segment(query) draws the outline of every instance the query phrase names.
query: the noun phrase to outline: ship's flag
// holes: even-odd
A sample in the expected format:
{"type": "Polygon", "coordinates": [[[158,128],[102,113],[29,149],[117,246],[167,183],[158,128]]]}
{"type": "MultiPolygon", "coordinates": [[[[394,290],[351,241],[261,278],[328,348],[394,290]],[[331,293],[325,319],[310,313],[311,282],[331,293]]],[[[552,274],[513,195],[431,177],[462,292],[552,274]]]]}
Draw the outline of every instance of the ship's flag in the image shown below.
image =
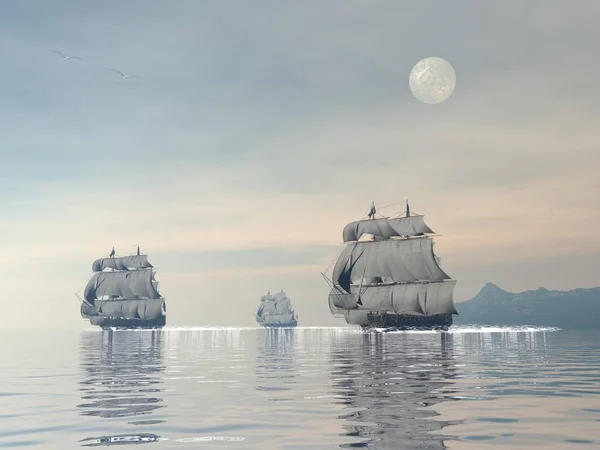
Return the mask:
{"type": "Polygon", "coordinates": [[[371,207],[369,214],[369,218],[374,217],[376,213],[376,209],[373,201],[371,207]]]}
{"type": "Polygon", "coordinates": [[[115,253],[115,251],[114,247],[113,247],[111,252],[109,256],[112,257],[114,257],[115,253]]]}

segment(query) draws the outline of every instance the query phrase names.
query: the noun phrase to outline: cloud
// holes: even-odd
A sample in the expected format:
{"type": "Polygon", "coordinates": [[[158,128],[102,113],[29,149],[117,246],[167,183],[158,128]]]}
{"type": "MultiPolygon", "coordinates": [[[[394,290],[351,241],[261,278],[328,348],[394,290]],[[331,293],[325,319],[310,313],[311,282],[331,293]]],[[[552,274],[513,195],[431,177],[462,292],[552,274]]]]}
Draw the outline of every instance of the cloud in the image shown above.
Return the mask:
{"type": "MultiPolygon", "coordinates": [[[[90,262],[115,246],[125,252],[141,244],[165,272],[164,289],[172,294],[176,321],[187,317],[184,305],[194,304],[198,315],[215,302],[228,302],[233,289],[248,318],[258,295],[274,282],[297,290],[300,301],[314,301],[311,320],[322,320],[323,285],[316,267],[326,266],[339,250],[343,225],[360,217],[373,199],[380,206],[410,199],[414,211],[426,214],[426,221],[441,234],[435,247],[449,273],[460,275],[458,293],[474,290],[480,278],[469,279],[469,268],[496,267],[504,274],[514,274],[511,263],[562,256],[565,288],[575,276],[571,262],[600,250],[594,231],[600,225],[597,174],[600,162],[596,146],[600,133],[594,57],[596,3],[584,2],[573,8],[543,4],[444,2],[408,6],[392,2],[358,1],[285,3],[261,1],[246,5],[146,2],[46,5],[10,5],[0,18],[0,52],[6,68],[0,80],[0,119],[5,126],[0,164],[0,200],[1,266],[11,274],[7,291],[43,299],[46,287],[56,293],[44,314],[61,304],[63,314],[73,310],[60,299],[88,278],[90,262]],[[450,100],[433,107],[421,104],[409,93],[407,77],[414,62],[435,54],[453,63],[459,81],[450,100]],[[54,49],[83,56],[85,60],[65,62],[50,52],[54,49]],[[141,75],[140,80],[121,80],[111,68],[141,75]],[[39,285],[26,285],[33,272],[39,285]]],[[[537,271],[535,285],[555,281],[537,271]]],[[[27,316],[29,301],[12,312],[27,316]]]]}
{"type": "Polygon", "coordinates": [[[241,164],[201,165],[175,161],[159,166],[130,174],[123,167],[105,165],[95,169],[97,176],[91,181],[39,181],[29,184],[30,200],[20,200],[22,219],[14,226],[29,233],[37,255],[66,251],[68,246],[87,251],[112,244],[116,235],[125,246],[141,241],[157,243],[156,249],[225,250],[268,247],[284,248],[311,245],[337,245],[344,224],[357,218],[374,197],[379,205],[397,202],[399,195],[409,197],[418,212],[426,212],[452,240],[451,249],[468,254],[469,242],[487,242],[486,247],[520,246],[532,240],[549,214],[559,216],[544,230],[547,235],[560,236],[570,218],[555,213],[568,207],[587,212],[579,220],[596,220],[588,211],[598,206],[592,193],[597,186],[595,172],[598,162],[593,143],[598,124],[588,118],[589,111],[575,111],[566,119],[554,109],[538,117],[538,121],[520,126],[462,115],[463,122],[452,119],[432,124],[412,119],[405,106],[385,113],[379,123],[365,114],[336,122],[309,123],[292,130],[282,130],[254,138],[253,146],[261,148],[261,157],[241,164]],[[35,242],[35,230],[40,219],[45,220],[45,232],[35,242]],[[473,230],[467,225],[480,222],[487,227],[473,230]],[[394,128],[394,123],[412,123],[411,127],[394,128]],[[499,221],[491,227],[489,221],[493,216],[499,221]],[[552,189],[558,183],[562,190],[552,189]],[[567,206],[578,198],[575,206],[567,206]]]}

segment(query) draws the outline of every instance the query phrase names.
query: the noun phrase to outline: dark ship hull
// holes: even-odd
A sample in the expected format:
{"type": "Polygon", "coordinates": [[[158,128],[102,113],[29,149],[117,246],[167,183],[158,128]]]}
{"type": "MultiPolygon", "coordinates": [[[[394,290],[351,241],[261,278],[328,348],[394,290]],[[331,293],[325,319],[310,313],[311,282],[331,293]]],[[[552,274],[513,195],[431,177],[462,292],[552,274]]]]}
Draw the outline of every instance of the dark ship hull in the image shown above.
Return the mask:
{"type": "Polygon", "coordinates": [[[297,321],[293,321],[288,323],[261,323],[260,325],[266,328],[292,328],[297,326],[297,321]]]}
{"type": "Polygon", "coordinates": [[[166,324],[166,316],[163,315],[153,319],[131,319],[115,317],[96,316],[92,316],[89,318],[92,325],[100,326],[103,329],[156,329],[163,328],[166,324]]]}
{"type": "Polygon", "coordinates": [[[380,328],[384,328],[390,331],[399,330],[441,330],[446,331],[452,325],[453,321],[452,314],[418,315],[401,315],[393,313],[381,312],[372,312],[367,315],[368,324],[362,325],[362,329],[380,328]]]}

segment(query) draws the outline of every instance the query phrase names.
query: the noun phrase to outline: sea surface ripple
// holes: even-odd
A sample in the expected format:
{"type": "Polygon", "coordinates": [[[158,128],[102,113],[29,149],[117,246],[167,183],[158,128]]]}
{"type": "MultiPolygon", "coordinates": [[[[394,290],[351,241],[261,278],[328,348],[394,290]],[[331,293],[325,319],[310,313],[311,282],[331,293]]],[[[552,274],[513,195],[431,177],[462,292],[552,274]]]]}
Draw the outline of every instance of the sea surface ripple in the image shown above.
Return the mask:
{"type": "Polygon", "coordinates": [[[160,331],[3,331],[0,335],[0,448],[62,449],[119,445],[149,445],[153,448],[211,448],[268,449],[341,448],[416,449],[539,449],[600,448],[600,332],[565,331],[554,328],[453,327],[449,332],[364,332],[348,327],[276,329],[206,327],[202,328],[168,327],[160,331]]]}

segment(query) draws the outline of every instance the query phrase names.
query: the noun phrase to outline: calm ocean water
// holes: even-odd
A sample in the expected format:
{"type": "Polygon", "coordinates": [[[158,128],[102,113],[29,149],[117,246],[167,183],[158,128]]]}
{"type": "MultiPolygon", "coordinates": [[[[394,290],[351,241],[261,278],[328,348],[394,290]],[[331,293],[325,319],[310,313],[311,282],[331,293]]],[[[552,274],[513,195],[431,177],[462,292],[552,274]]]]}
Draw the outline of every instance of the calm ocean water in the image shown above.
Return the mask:
{"type": "Polygon", "coordinates": [[[167,328],[161,331],[115,331],[47,332],[3,331],[0,335],[0,448],[63,449],[115,445],[144,445],[164,449],[219,448],[343,448],[366,447],[393,449],[537,449],[600,448],[600,332],[587,333],[547,329],[457,329],[447,333],[419,332],[365,333],[349,328],[302,328],[283,330],[207,328],[189,329],[167,328]]]}

